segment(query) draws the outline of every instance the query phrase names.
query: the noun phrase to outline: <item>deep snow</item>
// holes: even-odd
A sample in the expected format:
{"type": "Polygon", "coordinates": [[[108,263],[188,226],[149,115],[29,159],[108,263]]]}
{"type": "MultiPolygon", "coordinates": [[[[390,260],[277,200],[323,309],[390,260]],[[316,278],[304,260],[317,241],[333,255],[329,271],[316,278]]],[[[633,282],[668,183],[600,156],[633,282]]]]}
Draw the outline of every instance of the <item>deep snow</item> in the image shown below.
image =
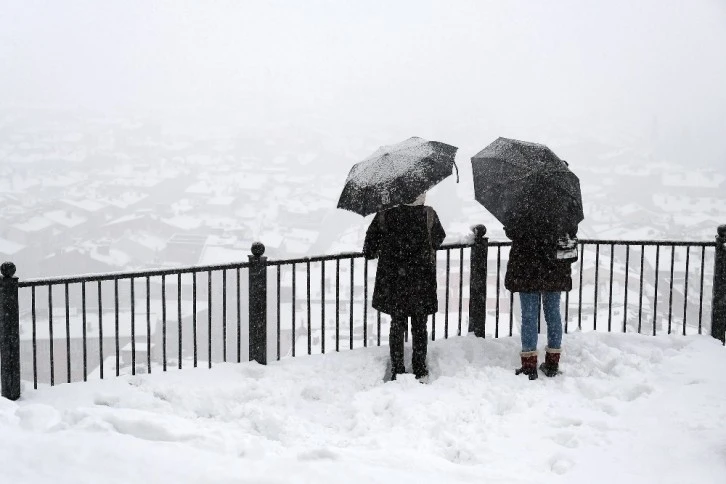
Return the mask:
{"type": "Polygon", "coordinates": [[[514,375],[518,346],[516,338],[486,339],[464,337],[430,343],[429,357],[432,382],[423,386],[408,375],[396,382],[382,383],[387,359],[387,347],[289,359],[266,366],[248,363],[126,377],[33,390],[26,386],[21,402],[0,401],[0,454],[2,482],[39,483],[213,482],[217,483],[348,482],[633,483],[725,482],[726,466],[726,348],[707,336],[652,336],[590,332],[565,335],[564,375],[531,381],[514,375]]]}

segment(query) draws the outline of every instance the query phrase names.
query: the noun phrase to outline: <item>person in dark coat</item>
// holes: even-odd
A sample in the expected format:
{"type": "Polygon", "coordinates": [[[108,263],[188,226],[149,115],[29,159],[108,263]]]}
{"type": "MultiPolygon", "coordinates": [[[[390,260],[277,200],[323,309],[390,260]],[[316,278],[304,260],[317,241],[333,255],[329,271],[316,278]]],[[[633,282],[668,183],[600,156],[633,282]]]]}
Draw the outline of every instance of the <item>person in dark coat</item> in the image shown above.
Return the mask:
{"type": "Polygon", "coordinates": [[[555,221],[544,218],[534,219],[526,207],[522,207],[514,221],[504,228],[506,236],[513,240],[505,277],[505,287],[512,292],[519,292],[522,318],[521,340],[522,344],[521,361],[522,365],[515,374],[526,374],[531,381],[537,378],[537,358],[538,322],[540,310],[540,303],[543,303],[545,319],[547,327],[547,344],[544,363],[539,367],[546,376],[554,376],[558,373],[562,339],[562,325],[560,309],[561,292],[572,290],[571,265],[556,260],[557,240],[564,235],[574,238],[577,232],[577,227],[562,227],[555,221]]]}
{"type": "Polygon", "coordinates": [[[412,204],[402,205],[377,213],[367,231],[363,251],[367,259],[378,258],[378,262],[372,306],[381,312],[391,315],[389,341],[391,364],[391,379],[395,381],[396,375],[405,373],[404,358],[404,338],[410,316],[413,341],[412,367],[417,380],[428,376],[426,361],[428,335],[427,330],[428,315],[437,312],[438,308],[435,256],[446,235],[437,215],[433,208],[423,205],[426,195],[421,195],[412,204]]]}

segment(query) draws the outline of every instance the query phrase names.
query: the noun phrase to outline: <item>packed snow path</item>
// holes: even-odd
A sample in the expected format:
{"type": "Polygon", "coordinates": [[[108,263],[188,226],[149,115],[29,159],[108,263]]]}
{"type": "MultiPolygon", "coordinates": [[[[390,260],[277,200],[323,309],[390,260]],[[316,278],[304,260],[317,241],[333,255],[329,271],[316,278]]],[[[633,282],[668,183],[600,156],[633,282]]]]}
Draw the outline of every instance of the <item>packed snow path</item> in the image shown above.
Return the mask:
{"type": "Polygon", "coordinates": [[[407,375],[395,382],[382,383],[387,356],[387,347],[285,360],[265,367],[252,362],[59,386],[26,391],[21,402],[0,401],[0,470],[2,482],[105,483],[151,482],[204,483],[476,482],[499,483],[726,483],[726,348],[707,336],[650,336],[614,334],[579,333],[566,335],[561,377],[532,381],[514,375],[518,346],[516,339],[457,338],[431,343],[429,353],[432,382],[423,386],[407,375]]]}

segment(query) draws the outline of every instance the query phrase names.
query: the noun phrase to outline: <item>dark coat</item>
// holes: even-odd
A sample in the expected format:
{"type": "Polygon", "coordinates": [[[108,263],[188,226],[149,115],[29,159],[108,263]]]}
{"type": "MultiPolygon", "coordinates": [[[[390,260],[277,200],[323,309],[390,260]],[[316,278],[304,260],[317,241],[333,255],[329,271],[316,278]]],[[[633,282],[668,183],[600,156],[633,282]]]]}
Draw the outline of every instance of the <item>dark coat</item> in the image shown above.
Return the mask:
{"type": "MultiPolygon", "coordinates": [[[[523,224],[517,226],[526,228],[505,227],[505,233],[512,241],[512,246],[509,257],[505,278],[505,288],[513,292],[535,292],[540,291],[557,292],[568,291],[572,290],[571,266],[567,263],[557,262],[554,258],[558,235],[556,230],[550,230],[544,223],[532,223],[531,225],[523,224]]],[[[576,227],[568,230],[569,235],[574,237],[577,231],[576,227]]]]}
{"type": "Polygon", "coordinates": [[[388,314],[433,314],[438,310],[435,251],[445,239],[445,232],[434,210],[430,207],[421,205],[417,206],[402,205],[387,210],[376,215],[367,231],[363,250],[367,259],[379,258],[372,304],[375,309],[388,314]],[[429,216],[432,220],[430,237],[427,222],[429,216]],[[385,215],[381,224],[381,213],[385,215]]]}

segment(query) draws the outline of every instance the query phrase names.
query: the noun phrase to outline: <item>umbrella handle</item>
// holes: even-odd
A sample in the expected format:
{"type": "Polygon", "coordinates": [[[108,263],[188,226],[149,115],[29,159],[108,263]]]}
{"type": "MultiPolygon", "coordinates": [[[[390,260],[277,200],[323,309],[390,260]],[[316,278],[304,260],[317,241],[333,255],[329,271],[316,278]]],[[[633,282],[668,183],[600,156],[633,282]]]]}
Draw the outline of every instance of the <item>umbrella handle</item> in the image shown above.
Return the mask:
{"type": "Polygon", "coordinates": [[[456,182],[458,185],[459,181],[459,174],[458,167],[455,162],[456,161],[452,161],[453,164],[456,170],[456,182]]]}

